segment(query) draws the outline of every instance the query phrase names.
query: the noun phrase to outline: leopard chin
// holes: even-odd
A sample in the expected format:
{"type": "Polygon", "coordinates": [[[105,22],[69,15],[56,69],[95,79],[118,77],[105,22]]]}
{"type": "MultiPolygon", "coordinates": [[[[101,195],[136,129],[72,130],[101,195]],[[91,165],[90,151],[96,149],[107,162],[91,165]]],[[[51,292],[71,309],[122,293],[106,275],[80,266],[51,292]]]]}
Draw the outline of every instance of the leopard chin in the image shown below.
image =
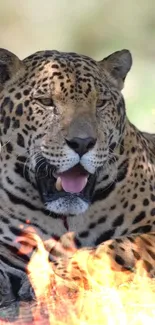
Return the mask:
{"type": "Polygon", "coordinates": [[[90,204],[90,202],[88,201],[86,201],[79,197],[74,195],[67,195],[62,197],[61,197],[53,201],[51,201],[45,204],[47,210],[48,210],[57,214],[68,215],[73,216],[78,215],[83,213],[89,208],[90,204]]]}

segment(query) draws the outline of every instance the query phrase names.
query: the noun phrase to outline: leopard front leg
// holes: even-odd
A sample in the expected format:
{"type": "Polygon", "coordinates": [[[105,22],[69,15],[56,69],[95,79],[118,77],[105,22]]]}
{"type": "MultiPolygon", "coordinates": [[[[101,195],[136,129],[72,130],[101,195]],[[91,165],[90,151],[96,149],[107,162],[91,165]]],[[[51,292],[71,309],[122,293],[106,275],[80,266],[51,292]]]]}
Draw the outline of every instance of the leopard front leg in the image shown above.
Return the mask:
{"type": "Polygon", "coordinates": [[[125,237],[121,237],[110,240],[98,246],[93,252],[91,259],[88,264],[89,273],[98,280],[100,280],[104,285],[104,280],[102,276],[102,271],[104,276],[107,275],[106,283],[109,281],[114,284],[120,284],[134,279],[135,275],[142,276],[155,277],[155,255],[154,251],[155,243],[155,232],[145,234],[138,234],[132,235],[125,237]]]}
{"type": "Polygon", "coordinates": [[[155,233],[146,234],[132,235],[125,237],[121,237],[107,241],[96,248],[84,248],[76,251],[68,258],[58,260],[55,267],[55,272],[64,278],[77,282],[86,288],[90,288],[93,282],[99,283],[104,286],[118,285],[133,280],[136,275],[154,277],[155,275],[155,255],[154,251],[155,243],[155,233]]]}
{"type": "Polygon", "coordinates": [[[154,275],[155,267],[155,255],[154,251],[155,243],[155,232],[146,234],[132,235],[125,237],[121,237],[114,239],[110,240],[99,246],[96,250],[96,254],[102,254],[102,248],[110,258],[112,264],[112,268],[118,270],[132,270],[137,271],[141,263],[141,265],[143,270],[149,275],[154,275]]]}

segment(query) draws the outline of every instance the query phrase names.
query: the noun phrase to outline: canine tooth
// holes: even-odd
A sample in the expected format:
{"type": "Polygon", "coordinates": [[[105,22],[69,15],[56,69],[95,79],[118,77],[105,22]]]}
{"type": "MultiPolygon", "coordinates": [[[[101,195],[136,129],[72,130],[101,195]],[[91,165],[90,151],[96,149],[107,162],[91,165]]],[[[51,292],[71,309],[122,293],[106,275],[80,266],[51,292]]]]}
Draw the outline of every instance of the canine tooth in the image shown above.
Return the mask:
{"type": "Polygon", "coordinates": [[[62,190],[62,186],[61,179],[59,176],[56,181],[56,185],[55,185],[57,190],[60,191],[62,190]]]}

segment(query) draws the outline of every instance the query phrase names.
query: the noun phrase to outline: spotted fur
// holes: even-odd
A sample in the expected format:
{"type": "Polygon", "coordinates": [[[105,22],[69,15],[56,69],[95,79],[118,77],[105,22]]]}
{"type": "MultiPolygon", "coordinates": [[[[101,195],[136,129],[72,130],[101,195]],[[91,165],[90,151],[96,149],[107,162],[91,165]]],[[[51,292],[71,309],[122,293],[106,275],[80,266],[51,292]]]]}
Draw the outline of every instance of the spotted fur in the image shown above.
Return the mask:
{"type": "MultiPolygon", "coordinates": [[[[74,232],[74,240],[77,247],[94,247],[98,246],[105,249],[118,266],[134,267],[133,261],[142,258],[147,269],[152,271],[154,264],[155,189],[155,135],[148,134],[140,131],[130,123],[126,115],[125,103],[121,92],[126,75],[130,69],[132,61],[130,52],[126,50],[118,51],[99,62],[83,55],[53,51],[46,51],[38,52],[21,61],[14,55],[8,51],[0,49],[0,132],[1,154],[0,179],[0,240],[7,245],[16,247],[15,241],[29,225],[33,226],[45,240],[52,237],[57,240],[67,232],[74,232]],[[61,173],[80,163],[90,175],[90,183],[84,195],[60,196],[59,192],[55,190],[55,182],[52,176],[54,171],[61,173]],[[67,143],[76,137],[96,139],[91,147],[81,156],[67,143]],[[45,192],[51,193],[46,201],[44,196],[45,192]],[[144,250],[139,249],[139,242],[143,243],[144,250]]],[[[12,260],[16,257],[12,252],[12,260]]]]}

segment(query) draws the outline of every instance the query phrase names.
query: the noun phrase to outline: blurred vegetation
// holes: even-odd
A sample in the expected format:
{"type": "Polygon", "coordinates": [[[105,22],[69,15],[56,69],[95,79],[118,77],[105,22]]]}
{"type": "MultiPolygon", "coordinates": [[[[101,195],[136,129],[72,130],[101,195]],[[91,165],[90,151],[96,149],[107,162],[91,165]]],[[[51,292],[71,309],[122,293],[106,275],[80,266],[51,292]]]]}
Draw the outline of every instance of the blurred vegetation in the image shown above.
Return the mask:
{"type": "Polygon", "coordinates": [[[17,0],[0,0],[0,46],[15,52],[21,59],[35,51],[43,49],[56,49],[64,51],[75,51],[100,59],[114,51],[119,49],[126,48],[132,52],[134,61],[133,67],[127,79],[124,92],[127,104],[127,113],[131,120],[140,128],[144,130],[155,132],[155,96],[154,92],[155,86],[155,0],[78,0],[74,1],[68,0],[29,0],[25,1],[17,0]]]}

